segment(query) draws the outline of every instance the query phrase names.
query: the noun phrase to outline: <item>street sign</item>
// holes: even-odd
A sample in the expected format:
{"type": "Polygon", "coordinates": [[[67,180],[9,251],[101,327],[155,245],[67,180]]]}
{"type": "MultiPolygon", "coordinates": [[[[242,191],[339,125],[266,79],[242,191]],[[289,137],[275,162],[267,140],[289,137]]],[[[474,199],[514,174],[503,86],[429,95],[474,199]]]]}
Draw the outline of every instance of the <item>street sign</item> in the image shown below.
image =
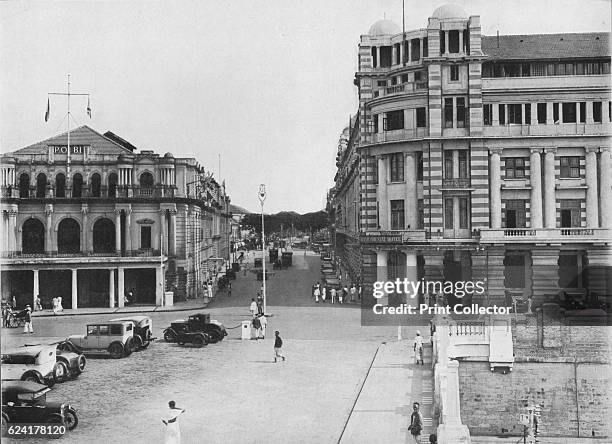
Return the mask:
{"type": "Polygon", "coordinates": [[[519,423],[525,426],[529,426],[530,424],[529,414],[520,414],[519,417],[519,423]]]}

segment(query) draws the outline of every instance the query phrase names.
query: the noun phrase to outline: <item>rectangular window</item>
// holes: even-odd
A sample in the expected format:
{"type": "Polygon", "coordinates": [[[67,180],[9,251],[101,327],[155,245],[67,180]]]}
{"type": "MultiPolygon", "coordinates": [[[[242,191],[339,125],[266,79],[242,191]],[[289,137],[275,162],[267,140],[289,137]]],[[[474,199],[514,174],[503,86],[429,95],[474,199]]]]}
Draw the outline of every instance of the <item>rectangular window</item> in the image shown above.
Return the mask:
{"type": "Polygon", "coordinates": [[[423,52],[422,56],[424,57],[428,57],[428,38],[426,37],[424,38],[423,39],[423,52]]]}
{"type": "Polygon", "coordinates": [[[416,160],[417,166],[417,181],[423,181],[423,173],[424,169],[423,162],[423,152],[418,151],[417,154],[416,160]]]}
{"type": "Polygon", "coordinates": [[[521,179],[525,177],[525,158],[505,158],[505,175],[506,179],[521,179]]]}
{"type": "Polygon", "coordinates": [[[420,39],[413,39],[409,42],[411,42],[411,61],[418,61],[420,58],[420,39]]]}
{"type": "Polygon", "coordinates": [[[380,49],[380,67],[390,67],[392,63],[392,47],[390,46],[381,46],[380,49]]]}
{"type": "Polygon", "coordinates": [[[395,55],[395,64],[397,65],[401,64],[401,53],[400,48],[401,50],[401,45],[400,43],[396,43],[395,45],[394,43],[395,55]]]}
{"type": "Polygon", "coordinates": [[[560,177],[565,178],[580,178],[580,156],[564,156],[560,158],[560,177]]]}
{"type": "Polygon", "coordinates": [[[396,110],[398,111],[393,111],[386,113],[386,119],[387,123],[386,128],[387,131],[391,131],[405,128],[404,127],[404,110],[396,110]]]}
{"type": "Polygon", "coordinates": [[[93,335],[97,335],[98,333],[98,326],[96,325],[88,325],[87,328],[87,334],[88,336],[93,335]]]}
{"type": "Polygon", "coordinates": [[[151,227],[149,226],[141,226],[141,249],[151,249],[151,227]]]}
{"type": "Polygon", "coordinates": [[[394,75],[392,78],[391,76],[391,86],[393,86],[397,84],[397,79],[394,75]]]}
{"type": "Polygon", "coordinates": [[[575,68],[575,74],[578,75],[584,75],[585,73],[585,67],[584,63],[576,63],[575,68]]]}
{"type": "Polygon", "coordinates": [[[531,69],[531,75],[534,76],[545,76],[546,74],[546,65],[545,65],[541,63],[535,63],[537,64],[532,64],[531,69]]]}
{"type": "Polygon", "coordinates": [[[375,68],[377,67],[377,49],[376,47],[372,47],[371,49],[372,63],[372,67],[375,68]]]}
{"type": "Polygon", "coordinates": [[[506,105],[502,104],[499,104],[499,124],[502,125],[506,125],[505,112],[506,105]]]}
{"type": "Polygon", "coordinates": [[[450,81],[458,81],[459,79],[459,66],[455,65],[451,65],[450,68],[450,81]]]}
{"type": "Polygon", "coordinates": [[[574,65],[571,63],[566,63],[565,66],[565,75],[574,75],[574,65]]]}
{"type": "Polygon", "coordinates": [[[558,124],[559,122],[559,103],[553,103],[553,120],[555,124],[558,124]]]}
{"type": "Polygon", "coordinates": [[[454,215],[453,206],[453,200],[452,198],[448,198],[444,200],[444,204],[445,208],[444,207],[445,215],[445,229],[453,229],[454,227],[454,223],[453,219],[454,215]]]}
{"type": "Polygon", "coordinates": [[[404,200],[390,200],[391,220],[391,230],[405,230],[404,215],[404,200]]]}
{"type": "Polygon", "coordinates": [[[529,77],[531,74],[530,68],[530,64],[528,63],[523,63],[521,66],[521,76],[525,77],[529,77]]]}
{"type": "Polygon", "coordinates": [[[447,150],[445,151],[444,152],[444,178],[447,179],[453,179],[453,151],[447,150]]]}
{"type": "Polygon", "coordinates": [[[549,76],[553,76],[557,75],[556,63],[550,63],[548,64],[547,65],[547,75],[549,76]]]}
{"type": "Polygon", "coordinates": [[[397,153],[390,155],[390,182],[400,182],[404,180],[404,157],[403,153],[397,153]]]}
{"type": "Polygon", "coordinates": [[[538,124],[546,124],[547,118],[547,104],[545,103],[538,103],[537,106],[537,120],[538,124]]]}
{"type": "Polygon", "coordinates": [[[458,171],[460,179],[464,179],[468,178],[468,151],[466,150],[461,150],[458,152],[459,162],[459,171],[458,171]]]}
{"type": "Polygon", "coordinates": [[[453,126],[453,99],[451,98],[445,98],[444,101],[444,127],[447,128],[452,128],[453,126]]]}
{"type": "Polygon", "coordinates": [[[502,64],[494,64],[493,67],[493,77],[504,77],[505,70],[504,69],[504,65],[502,64]]]}
{"type": "Polygon", "coordinates": [[[450,33],[449,34],[449,53],[459,53],[459,31],[457,30],[451,30],[446,32],[450,33]]]}
{"type": "Polygon", "coordinates": [[[464,31],[463,29],[463,46],[464,46],[463,50],[466,54],[470,54],[470,34],[469,29],[465,29],[464,31]]]}
{"type": "Polygon", "coordinates": [[[459,229],[469,229],[469,220],[468,213],[469,215],[468,206],[468,198],[459,198],[459,229]]]}
{"type": "Polygon", "coordinates": [[[440,44],[440,55],[442,55],[446,52],[445,43],[445,31],[440,31],[440,36],[439,40],[440,44]]]}
{"type": "Polygon", "coordinates": [[[579,103],[580,117],[580,123],[585,123],[586,121],[586,102],[581,102],[579,103]]]}
{"type": "Polygon", "coordinates": [[[423,229],[424,227],[424,203],[423,199],[419,199],[417,205],[418,212],[417,229],[423,229]]]}
{"type": "Polygon", "coordinates": [[[505,210],[506,220],[506,228],[526,228],[526,205],[524,200],[510,200],[506,202],[505,210]]]}
{"type": "Polygon", "coordinates": [[[109,335],[109,325],[100,325],[99,328],[99,335],[109,335]]]}
{"type": "Polygon", "coordinates": [[[576,112],[576,103],[572,102],[568,103],[562,103],[563,119],[563,123],[576,123],[577,119],[576,112]]]}
{"type": "Polygon", "coordinates": [[[403,83],[407,83],[408,81],[408,74],[402,74],[401,77],[401,82],[403,83]]]}
{"type": "Polygon", "coordinates": [[[414,78],[415,82],[418,82],[422,80],[422,71],[415,71],[414,74],[414,78]]]}
{"type": "Polygon", "coordinates": [[[530,125],[531,123],[531,105],[530,103],[526,103],[525,105],[524,103],[524,122],[526,125],[530,125]]]}
{"type": "Polygon", "coordinates": [[[522,122],[522,105],[520,104],[508,104],[508,123],[511,124],[521,124],[522,122]]]}
{"type": "Polygon", "coordinates": [[[602,102],[593,102],[593,121],[596,123],[602,123],[602,102]]]}
{"type": "Polygon", "coordinates": [[[376,157],[373,156],[369,159],[371,159],[371,162],[373,174],[373,182],[374,184],[378,184],[378,161],[376,157]]]}
{"type": "Polygon", "coordinates": [[[560,203],[561,228],[581,227],[581,208],[580,201],[576,200],[561,200],[560,203]]]}
{"type": "Polygon", "coordinates": [[[379,125],[378,120],[379,116],[376,114],[374,115],[373,116],[373,120],[372,118],[373,124],[373,131],[374,133],[378,133],[379,131],[379,125]]]}
{"type": "Polygon", "coordinates": [[[505,268],[505,275],[504,286],[507,288],[525,288],[525,257],[522,255],[507,255],[504,260],[505,268]]]}
{"type": "Polygon", "coordinates": [[[604,74],[610,74],[610,62],[602,62],[601,65],[601,73],[604,74]]]}
{"type": "Polygon", "coordinates": [[[520,75],[520,64],[506,64],[505,67],[505,76],[508,77],[519,77],[520,75]]]}
{"type": "Polygon", "coordinates": [[[493,69],[492,64],[488,63],[484,63],[482,66],[482,77],[484,78],[488,78],[493,77],[493,69]]]}
{"type": "Polygon", "coordinates": [[[421,107],[416,109],[416,124],[417,128],[421,128],[426,127],[426,109],[423,107],[421,107]]]}
{"type": "Polygon", "coordinates": [[[122,333],[122,325],[118,324],[112,324],[114,325],[110,325],[110,334],[113,335],[121,335],[122,333]]]}
{"type": "Polygon", "coordinates": [[[558,261],[559,269],[558,273],[559,279],[558,284],[560,288],[579,288],[580,271],[578,265],[578,256],[575,254],[560,254],[558,261]]]}
{"type": "Polygon", "coordinates": [[[377,82],[377,86],[380,87],[386,87],[387,85],[387,81],[385,80],[378,80],[377,82]]]}
{"type": "Polygon", "coordinates": [[[459,97],[457,99],[456,97],[456,102],[457,110],[456,108],[457,123],[457,127],[460,128],[465,128],[466,126],[466,115],[465,98],[459,97]]]}
{"type": "Polygon", "coordinates": [[[492,125],[492,105],[490,104],[484,104],[483,107],[483,121],[484,125],[488,126],[492,125]]]}

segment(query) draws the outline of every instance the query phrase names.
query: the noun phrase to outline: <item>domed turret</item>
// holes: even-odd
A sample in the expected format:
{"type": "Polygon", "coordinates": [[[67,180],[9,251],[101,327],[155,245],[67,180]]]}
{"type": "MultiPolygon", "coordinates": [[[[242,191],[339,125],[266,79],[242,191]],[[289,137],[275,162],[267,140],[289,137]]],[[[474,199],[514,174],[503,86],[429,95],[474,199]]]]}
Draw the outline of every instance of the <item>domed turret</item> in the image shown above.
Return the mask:
{"type": "Polygon", "coordinates": [[[446,4],[437,8],[433,13],[432,17],[442,20],[447,19],[466,19],[468,18],[467,14],[464,9],[460,6],[456,4],[446,4]]]}
{"type": "Polygon", "coordinates": [[[165,152],[164,158],[170,159],[174,158],[173,154],[169,152],[167,152],[166,154],[165,152]]]}
{"type": "Polygon", "coordinates": [[[376,22],[371,26],[369,30],[368,35],[373,36],[378,36],[393,35],[400,34],[401,30],[398,25],[390,20],[384,19],[376,22]]]}

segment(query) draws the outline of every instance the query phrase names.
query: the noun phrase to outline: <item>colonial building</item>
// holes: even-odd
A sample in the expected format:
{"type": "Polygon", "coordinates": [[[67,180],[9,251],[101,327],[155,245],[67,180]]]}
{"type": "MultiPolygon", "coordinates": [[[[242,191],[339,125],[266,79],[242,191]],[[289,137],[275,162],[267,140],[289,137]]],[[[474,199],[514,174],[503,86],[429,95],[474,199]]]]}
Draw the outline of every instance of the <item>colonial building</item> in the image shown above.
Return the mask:
{"type": "Polygon", "coordinates": [[[609,33],[503,35],[481,36],[480,16],[469,16],[457,4],[437,7],[422,28],[404,32],[390,20],[377,21],[360,40],[355,84],[359,95],[358,119],[346,132],[346,143],[339,148],[333,202],[337,250],[354,278],[367,283],[399,277],[460,281],[481,279],[487,282],[486,303],[503,303],[509,294],[525,298],[533,294],[535,304],[557,297],[562,289],[586,299],[590,289],[592,295],[610,295],[612,188],[610,73],[609,33]]]}
{"type": "Polygon", "coordinates": [[[62,296],[64,308],[124,306],[124,294],[132,292],[132,303],[163,305],[165,291],[174,291],[174,300],[201,295],[204,281],[215,278],[229,256],[229,201],[224,184],[219,185],[194,158],[175,158],[170,152],[162,156],[151,151],[140,150],[111,132],[101,134],[85,125],[71,131],[1,156],[2,255],[1,259],[2,299],[15,297],[19,308],[31,302],[37,294],[48,308],[53,297],[62,296]]]}

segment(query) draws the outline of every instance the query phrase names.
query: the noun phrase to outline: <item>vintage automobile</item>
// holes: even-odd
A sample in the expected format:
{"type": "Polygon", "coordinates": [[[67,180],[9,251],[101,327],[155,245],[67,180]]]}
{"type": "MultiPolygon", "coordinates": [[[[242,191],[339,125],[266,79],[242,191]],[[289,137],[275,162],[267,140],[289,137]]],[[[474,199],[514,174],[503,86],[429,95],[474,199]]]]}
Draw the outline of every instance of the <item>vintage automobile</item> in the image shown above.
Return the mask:
{"type": "Polygon", "coordinates": [[[138,351],[148,347],[155,338],[152,335],[152,322],[151,317],[139,315],[135,315],[110,320],[114,322],[131,321],[134,325],[134,331],[133,336],[135,351],[138,351]]]}
{"type": "Polygon", "coordinates": [[[2,383],[2,435],[5,436],[8,425],[12,423],[23,424],[33,423],[40,424],[44,423],[64,425],[67,430],[74,430],[78,424],[78,417],[76,409],[67,404],[56,402],[46,402],[46,395],[51,389],[44,385],[35,382],[27,381],[11,381],[2,383]]]}
{"type": "Polygon", "coordinates": [[[37,345],[35,346],[28,346],[7,350],[2,352],[1,361],[1,374],[2,380],[17,380],[35,382],[52,386],[57,382],[62,381],[62,365],[56,361],[56,345],[37,345]]]}
{"type": "Polygon", "coordinates": [[[62,349],[60,346],[61,343],[57,345],[56,358],[58,366],[56,373],[56,382],[63,382],[69,379],[73,379],[79,376],[85,369],[87,360],[84,354],[80,352],[75,348],[69,349],[62,349]]]}
{"type": "MultiPolygon", "coordinates": [[[[185,339],[189,339],[188,334],[193,333],[206,333],[208,337],[208,342],[215,343],[222,340],[227,334],[225,328],[219,321],[210,319],[210,314],[204,313],[199,313],[189,316],[188,320],[177,320],[172,322],[170,327],[164,330],[164,339],[168,342],[179,342],[180,338],[185,339]]],[[[184,342],[193,342],[185,340],[184,342]]]]}
{"type": "Polygon", "coordinates": [[[133,334],[134,332],[134,324],[130,321],[120,321],[116,322],[111,322],[87,325],[87,335],[72,335],[57,346],[64,350],[69,350],[81,352],[85,354],[108,354],[115,359],[130,355],[135,349],[133,334]]]}

